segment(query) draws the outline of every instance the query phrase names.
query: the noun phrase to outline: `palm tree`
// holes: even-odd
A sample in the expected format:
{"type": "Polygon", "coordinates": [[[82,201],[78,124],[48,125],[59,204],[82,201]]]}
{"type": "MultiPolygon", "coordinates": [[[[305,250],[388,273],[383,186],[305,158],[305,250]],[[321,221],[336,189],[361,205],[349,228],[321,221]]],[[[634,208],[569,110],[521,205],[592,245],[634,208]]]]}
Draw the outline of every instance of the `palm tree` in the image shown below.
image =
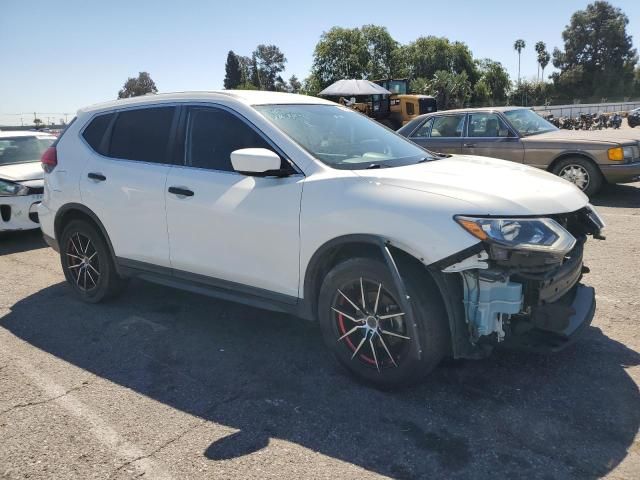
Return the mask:
{"type": "Polygon", "coordinates": [[[514,48],[518,53],[519,58],[518,69],[518,84],[520,84],[520,66],[521,52],[526,46],[526,42],[522,39],[517,39],[514,44],[514,48]]]}
{"type": "Polygon", "coordinates": [[[548,51],[545,50],[545,51],[541,53],[538,57],[538,62],[541,68],[542,73],[541,76],[541,80],[543,80],[544,72],[544,70],[548,64],[551,58],[551,56],[548,51]]]}
{"type": "Polygon", "coordinates": [[[546,51],[546,45],[543,41],[538,41],[535,45],[535,51],[537,52],[538,74],[538,78],[540,78],[540,68],[542,63],[541,60],[543,55],[546,51]]]}

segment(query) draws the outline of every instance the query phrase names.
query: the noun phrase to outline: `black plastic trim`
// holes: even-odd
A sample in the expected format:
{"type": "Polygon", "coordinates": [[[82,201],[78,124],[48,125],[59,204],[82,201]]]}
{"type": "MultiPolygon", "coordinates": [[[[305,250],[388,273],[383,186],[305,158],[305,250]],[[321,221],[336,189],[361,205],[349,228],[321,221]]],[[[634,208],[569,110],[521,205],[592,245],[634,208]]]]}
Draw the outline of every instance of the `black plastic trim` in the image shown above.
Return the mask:
{"type": "Polygon", "coordinates": [[[55,238],[49,236],[43,233],[43,238],[45,242],[51,248],[55,251],[58,252],[60,251],[58,242],[57,242],[55,238]]]}
{"type": "Polygon", "coordinates": [[[116,262],[123,276],[132,277],[138,277],[148,281],[225,300],[237,302],[264,309],[300,316],[300,307],[302,299],[284,294],[225,280],[139,261],[125,258],[117,257],[116,262]]]}

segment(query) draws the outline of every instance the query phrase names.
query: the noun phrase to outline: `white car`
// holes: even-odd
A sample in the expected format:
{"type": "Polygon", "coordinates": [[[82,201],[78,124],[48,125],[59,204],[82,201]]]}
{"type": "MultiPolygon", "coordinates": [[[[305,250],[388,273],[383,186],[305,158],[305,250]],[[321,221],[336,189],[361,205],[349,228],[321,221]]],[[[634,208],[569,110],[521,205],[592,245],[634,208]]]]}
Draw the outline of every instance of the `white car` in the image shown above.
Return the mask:
{"type": "Polygon", "coordinates": [[[43,195],[43,172],[40,162],[41,154],[55,141],[56,137],[49,134],[33,131],[0,131],[0,232],[35,229],[39,228],[37,209],[43,195]]]}
{"type": "Polygon", "coordinates": [[[341,364],[360,378],[384,388],[418,381],[446,356],[479,359],[501,344],[546,351],[562,348],[590,323],[595,309],[594,290],[579,283],[584,272],[582,253],[587,234],[600,237],[604,224],[583,193],[570,183],[537,169],[504,161],[460,155],[442,159],[348,108],[313,97],[269,92],[225,91],[217,92],[164,94],[111,102],[82,109],[56,145],[44,153],[45,193],[39,212],[46,241],[60,253],[65,277],[82,300],[96,303],[118,293],[127,277],[138,277],[170,286],[319,320],[327,344],[341,364]]]}

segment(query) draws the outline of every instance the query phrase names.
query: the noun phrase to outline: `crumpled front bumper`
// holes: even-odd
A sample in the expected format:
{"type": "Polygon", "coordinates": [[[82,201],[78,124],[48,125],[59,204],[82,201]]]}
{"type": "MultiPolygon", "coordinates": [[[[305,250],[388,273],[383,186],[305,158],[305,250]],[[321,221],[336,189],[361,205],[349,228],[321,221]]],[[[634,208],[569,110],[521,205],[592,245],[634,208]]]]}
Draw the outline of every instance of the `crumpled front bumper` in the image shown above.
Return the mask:
{"type": "Polygon", "coordinates": [[[566,327],[561,330],[550,330],[539,328],[534,328],[521,334],[508,336],[503,344],[504,347],[543,353],[553,353],[559,351],[573,343],[592,322],[596,308],[595,289],[578,283],[573,289],[555,303],[559,303],[573,310],[566,327]]]}
{"type": "Polygon", "coordinates": [[[0,231],[11,231],[35,229],[39,228],[38,212],[37,208],[41,201],[43,196],[42,194],[32,194],[34,195],[0,197],[0,231]]]}

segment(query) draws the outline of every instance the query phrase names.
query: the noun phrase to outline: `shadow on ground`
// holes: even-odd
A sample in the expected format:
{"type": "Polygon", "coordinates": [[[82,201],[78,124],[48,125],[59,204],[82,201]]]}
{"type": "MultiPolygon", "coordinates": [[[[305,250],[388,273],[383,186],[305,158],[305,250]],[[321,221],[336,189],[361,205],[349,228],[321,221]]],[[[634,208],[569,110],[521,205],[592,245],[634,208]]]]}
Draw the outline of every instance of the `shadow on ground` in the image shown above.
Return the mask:
{"type": "Polygon", "coordinates": [[[359,385],[341,371],[329,358],[316,325],[285,316],[134,281],[122,298],[105,305],[81,305],[64,284],[53,285],[15,304],[0,325],[27,342],[66,361],[179,410],[240,430],[211,444],[202,454],[214,462],[244,455],[264,448],[272,438],[282,438],[326,455],[396,478],[598,478],[611,470],[626,456],[640,425],[640,393],[625,368],[640,364],[640,354],[605,336],[598,328],[590,328],[573,348],[550,358],[500,351],[487,360],[442,366],[419,388],[388,394],[359,385]]]}
{"type": "Polygon", "coordinates": [[[0,255],[10,254],[24,252],[48,247],[44,240],[40,229],[36,229],[34,230],[7,232],[0,232],[0,255]]]}
{"type": "Polygon", "coordinates": [[[603,186],[603,188],[591,201],[595,206],[629,208],[640,208],[640,183],[626,185],[622,184],[607,184],[603,186]]]}

